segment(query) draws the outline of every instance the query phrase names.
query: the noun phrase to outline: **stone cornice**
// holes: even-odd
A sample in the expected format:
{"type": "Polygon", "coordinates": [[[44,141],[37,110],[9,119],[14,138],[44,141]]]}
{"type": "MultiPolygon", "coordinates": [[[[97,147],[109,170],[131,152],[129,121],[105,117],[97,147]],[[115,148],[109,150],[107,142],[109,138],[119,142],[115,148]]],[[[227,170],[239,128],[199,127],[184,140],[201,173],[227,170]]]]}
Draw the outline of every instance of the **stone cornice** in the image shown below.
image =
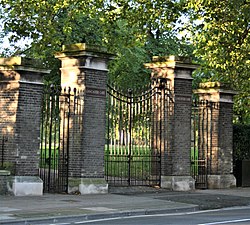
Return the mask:
{"type": "Polygon", "coordinates": [[[148,63],[144,64],[146,68],[152,69],[161,68],[172,68],[179,69],[177,68],[196,70],[199,66],[200,65],[191,63],[191,59],[189,58],[174,56],[159,57],[154,56],[152,61],[153,61],[152,63],[148,63]]]}
{"type": "Polygon", "coordinates": [[[105,47],[103,47],[95,45],[89,45],[85,43],[77,43],[75,44],[67,45],[63,45],[62,47],[62,51],[55,54],[55,57],[60,59],[63,58],[71,56],[77,57],[78,56],[85,56],[99,58],[99,57],[107,59],[113,59],[115,55],[111,53],[109,53],[105,47]]]}
{"type": "Polygon", "coordinates": [[[50,70],[46,69],[42,69],[29,67],[18,65],[0,65],[0,71],[26,71],[30,72],[37,73],[49,74],[50,72],[50,70]]]}

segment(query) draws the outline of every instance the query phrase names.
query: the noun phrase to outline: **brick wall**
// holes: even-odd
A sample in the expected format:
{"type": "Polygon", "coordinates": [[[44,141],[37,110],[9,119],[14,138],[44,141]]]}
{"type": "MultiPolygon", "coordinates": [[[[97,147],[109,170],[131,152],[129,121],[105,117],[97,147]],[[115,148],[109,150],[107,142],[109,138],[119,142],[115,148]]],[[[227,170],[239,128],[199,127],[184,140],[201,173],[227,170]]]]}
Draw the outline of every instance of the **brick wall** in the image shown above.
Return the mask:
{"type": "Polygon", "coordinates": [[[190,176],[190,157],[191,141],[190,143],[191,137],[191,107],[192,85],[192,79],[175,79],[174,84],[175,101],[174,106],[174,118],[173,141],[172,164],[172,175],[183,175],[190,176]]]}
{"type": "Polygon", "coordinates": [[[16,125],[16,110],[18,102],[18,92],[19,84],[17,83],[10,83],[6,81],[5,82],[2,77],[0,84],[0,137],[0,141],[1,145],[3,148],[1,152],[1,162],[3,159],[4,165],[4,167],[9,169],[12,170],[12,173],[15,172],[16,152],[16,143],[15,139],[16,139],[15,135],[16,125]]]}
{"type": "Polygon", "coordinates": [[[84,177],[104,177],[104,159],[105,137],[105,133],[106,97],[106,83],[107,73],[102,71],[86,70],[86,85],[85,108],[83,118],[84,118],[83,143],[83,147],[85,155],[83,159],[83,166],[82,173],[84,177]],[[102,93],[97,93],[100,91],[102,93]]]}
{"type": "Polygon", "coordinates": [[[38,175],[39,164],[40,154],[40,120],[43,89],[43,86],[39,84],[35,84],[22,82],[20,84],[18,102],[16,114],[16,129],[15,133],[16,143],[16,175],[28,175],[33,176],[38,175]]]}
{"type": "Polygon", "coordinates": [[[219,144],[219,153],[218,157],[219,165],[219,170],[220,174],[227,174],[232,173],[232,162],[233,142],[233,125],[232,121],[233,117],[233,107],[232,103],[227,103],[221,102],[220,105],[219,126],[218,128],[219,132],[219,138],[218,136],[219,144]]]}

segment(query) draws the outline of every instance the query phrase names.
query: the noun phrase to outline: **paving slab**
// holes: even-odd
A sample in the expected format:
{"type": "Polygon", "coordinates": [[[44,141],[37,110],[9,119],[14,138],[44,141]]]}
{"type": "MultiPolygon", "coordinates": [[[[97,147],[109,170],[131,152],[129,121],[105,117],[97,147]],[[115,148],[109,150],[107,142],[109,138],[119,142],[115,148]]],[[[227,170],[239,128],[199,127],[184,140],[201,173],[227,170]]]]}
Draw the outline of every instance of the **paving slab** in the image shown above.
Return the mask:
{"type": "Polygon", "coordinates": [[[114,194],[86,195],[71,195],[49,194],[45,194],[42,196],[24,196],[20,197],[14,196],[1,196],[0,207],[0,224],[14,224],[14,221],[28,221],[36,219],[48,219],[63,217],[78,216],[91,218],[112,216],[125,214],[128,215],[157,213],[164,212],[164,213],[171,212],[196,210],[198,206],[191,204],[181,203],[165,200],[144,196],[130,196],[114,194]]]}
{"type": "Polygon", "coordinates": [[[0,224],[41,224],[45,221],[52,223],[71,221],[77,217],[83,220],[106,218],[133,215],[141,215],[162,213],[187,212],[208,209],[213,209],[236,206],[250,205],[250,188],[241,188],[218,190],[197,190],[189,192],[180,192],[168,191],[163,189],[131,188],[132,189],[116,189],[115,193],[103,194],[77,195],[55,194],[45,194],[42,196],[0,196],[0,224]]]}

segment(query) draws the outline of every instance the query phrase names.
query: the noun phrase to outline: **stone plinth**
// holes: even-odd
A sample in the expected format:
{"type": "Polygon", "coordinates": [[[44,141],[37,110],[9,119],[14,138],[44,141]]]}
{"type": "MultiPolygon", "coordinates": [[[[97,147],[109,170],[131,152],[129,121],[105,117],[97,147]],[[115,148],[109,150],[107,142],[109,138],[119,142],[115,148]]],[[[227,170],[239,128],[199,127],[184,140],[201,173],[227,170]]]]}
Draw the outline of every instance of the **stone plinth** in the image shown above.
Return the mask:
{"type": "Polygon", "coordinates": [[[15,196],[39,196],[43,195],[43,182],[39,177],[35,176],[14,176],[13,178],[11,190],[15,196]]]}
{"type": "Polygon", "coordinates": [[[164,188],[175,191],[187,191],[194,190],[195,188],[195,180],[190,176],[162,176],[161,179],[161,187],[164,188]]]}

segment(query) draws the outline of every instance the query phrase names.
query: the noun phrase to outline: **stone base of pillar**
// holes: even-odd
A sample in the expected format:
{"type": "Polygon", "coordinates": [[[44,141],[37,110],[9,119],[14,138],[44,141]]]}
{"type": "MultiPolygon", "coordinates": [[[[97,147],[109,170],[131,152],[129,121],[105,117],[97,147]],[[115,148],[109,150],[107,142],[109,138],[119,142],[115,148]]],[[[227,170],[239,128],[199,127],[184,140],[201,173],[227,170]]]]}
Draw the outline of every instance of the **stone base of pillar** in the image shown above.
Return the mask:
{"type": "Polygon", "coordinates": [[[227,174],[225,175],[208,175],[208,189],[223,189],[236,187],[236,179],[233,174],[227,174]]]}
{"type": "Polygon", "coordinates": [[[82,195],[87,194],[103,194],[108,193],[108,184],[105,179],[106,178],[69,178],[68,191],[70,193],[75,193],[77,192],[82,195]]]}
{"type": "Polygon", "coordinates": [[[43,194],[43,181],[37,176],[13,176],[11,180],[9,181],[7,185],[8,187],[8,191],[16,196],[42,196],[43,194]]]}
{"type": "Polygon", "coordinates": [[[190,176],[162,176],[161,179],[161,188],[164,188],[175,191],[187,191],[194,190],[195,188],[195,180],[190,176]]]}

